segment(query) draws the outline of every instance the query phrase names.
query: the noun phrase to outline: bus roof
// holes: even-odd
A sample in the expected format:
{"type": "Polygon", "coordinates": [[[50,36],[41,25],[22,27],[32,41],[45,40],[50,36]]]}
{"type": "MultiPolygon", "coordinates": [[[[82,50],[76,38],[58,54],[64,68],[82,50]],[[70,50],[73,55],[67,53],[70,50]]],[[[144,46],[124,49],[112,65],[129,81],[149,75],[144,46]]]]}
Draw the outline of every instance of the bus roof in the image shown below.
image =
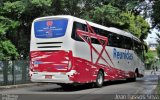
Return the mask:
{"type": "Polygon", "coordinates": [[[40,20],[50,19],[57,18],[57,19],[62,18],[72,19],[74,21],[81,23],[86,24],[87,21],[89,24],[90,25],[104,30],[112,32],[118,34],[126,36],[132,38],[137,41],[140,42],[141,42],[137,37],[130,33],[119,29],[114,27],[109,27],[103,26],[99,24],[94,23],[86,20],[82,19],[69,15],[58,15],[54,16],[48,16],[44,17],[36,18],[33,22],[40,20]]]}

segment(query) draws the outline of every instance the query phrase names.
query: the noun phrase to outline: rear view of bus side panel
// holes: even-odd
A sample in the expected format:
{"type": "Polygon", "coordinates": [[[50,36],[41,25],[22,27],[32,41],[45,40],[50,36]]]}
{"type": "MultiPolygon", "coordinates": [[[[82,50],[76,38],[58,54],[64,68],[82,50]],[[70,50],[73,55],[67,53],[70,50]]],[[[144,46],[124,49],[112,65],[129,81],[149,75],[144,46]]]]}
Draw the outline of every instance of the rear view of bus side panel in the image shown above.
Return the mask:
{"type": "MultiPolygon", "coordinates": [[[[98,71],[101,69],[104,71],[105,79],[106,80],[114,80],[124,78],[128,78],[128,75],[124,75],[120,73],[127,73],[124,71],[120,70],[120,68],[115,68],[112,66],[109,67],[101,58],[99,59],[98,64],[95,64],[96,61],[99,55],[98,55],[93,51],[92,50],[93,63],[91,60],[91,49],[89,45],[84,41],[79,38],[81,37],[75,36],[78,34],[74,32],[72,34],[76,35],[73,37],[71,36],[73,40],[72,40],[74,44],[73,45],[73,53],[75,57],[79,58],[76,63],[82,62],[78,65],[77,63],[76,67],[79,74],[83,73],[81,74],[83,75],[79,75],[79,79],[91,81],[95,81],[97,76],[98,71]]],[[[77,23],[73,24],[78,26],[75,28],[86,31],[84,30],[87,28],[83,28],[87,26],[85,24],[77,23]]],[[[92,46],[99,52],[101,52],[102,48],[102,46],[94,43],[92,43],[92,46]]],[[[104,57],[105,56],[105,59],[112,65],[107,55],[106,57],[105,54],[101,55],[104,57]]],[[[112,59],[113,61],[112,55],[112,51],[114,51],[110,49],[109,52],[110,56],[112,59]]],[[[73,31],[75,27],[73,25],[73,31]]],[[[105,47],[108,48],[110,47],[105,47]]]]}

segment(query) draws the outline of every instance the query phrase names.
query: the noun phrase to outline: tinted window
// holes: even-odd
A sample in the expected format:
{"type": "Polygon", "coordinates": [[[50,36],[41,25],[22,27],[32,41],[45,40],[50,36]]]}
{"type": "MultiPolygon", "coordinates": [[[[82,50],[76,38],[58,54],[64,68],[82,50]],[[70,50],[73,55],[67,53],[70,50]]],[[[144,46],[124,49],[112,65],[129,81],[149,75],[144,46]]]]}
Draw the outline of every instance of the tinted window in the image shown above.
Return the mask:
{"type": "Polygon", "coordinates": [[[119,36],[115,34],[113,34],[112,37],[112,46],[114,47],[118,47],[119,36]]]}
{"type": "Polygon", "coordinates": [[[140,57],[142,61],[144,60],[144,56],[143,52],[144,50],[143,49],[143,45],[140,43],[136,41],[134,41],[134,50],[136,54],[140,57]]]}
{"type": "Polygon", "coordinates": [[[124,37],[121,35],[117,35],[117,47],[122,48],[124,48],[124,44],[123,46],[124,42],[124,37]]]}
{"type": "Polygon", "coordinates": [[[80,38],[76,31],[77,29],[85,31],[88,31],[87,26],[84,24],[76,22],[73,23],[72,36],[71,37],[75,40],[79,41],[83,41],[81,38],[81,36],[80,38]]]}
{"type": "MultiPolygon", "coordinates": [[[[97,34],[103,36],[108,37],[108,43],[107,45],[109,46],[121,48],[128,49],[132,49],[133,43],[131,38],[127,37],[114,33],[101,29],[94,27],[92,27],[93,29],[96,33],[97,34]]],[[[72,35],[71,37],[75,40],[80,41],[84,41],[77,35],[76,30],[78,29],[88,32],[87,25],[85,24],[80,23],[76,22],[74,22],[73,26],[72,35]]],[[[97,39],[95,38],[91,38],[91,42],[95,44],[100,44],[99,40],[97,39]]],[[[105,42],[102,40],[100,40],[103,44],[105,42]]],[[[87,35],[85,38],[88,39],[87,35]]]]}
{"type": "Polygon", "coordinates": [[[133,44],[132,39],[128,37],[124,37],[124,48],[127,49],[131,49],[129,50],[133,49],[133,44]]]}

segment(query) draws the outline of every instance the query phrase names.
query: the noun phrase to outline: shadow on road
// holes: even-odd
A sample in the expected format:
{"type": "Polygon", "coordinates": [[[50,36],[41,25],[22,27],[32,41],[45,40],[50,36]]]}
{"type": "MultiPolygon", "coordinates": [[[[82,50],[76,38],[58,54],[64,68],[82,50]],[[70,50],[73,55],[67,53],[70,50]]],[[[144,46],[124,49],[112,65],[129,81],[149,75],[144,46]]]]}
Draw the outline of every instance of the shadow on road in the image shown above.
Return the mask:
{"type": "MultiPolygon", "coordinates": [[[[86,90],[89,89],[87,90],[92,89],[96,88],[92,85],[94,84],[89,83],[91,84],[86,84],[74,86],[70,86],[66,88],[59,87],[55,88],[47,89],[40,90],[36,90],[36,92],[72,92],[76,91],[86,90]]],[[[123,80],[118,80],[116,81],[110,81],[104,82],[104,83],[103,87],[100,88],[103,88],[107,86],[120,84],[131,83],[129,81],[123,80]]]]}
{"type": "MultiPolygon", "coordinates": [[[[62,88],[60,85],[60,87],[52,88],[45,89],[36,91],[39,92],[71,92],[85,90],[93,89],[96,87],[93,87],[93,84],[82,84],[84,85],[70,86],[66,88],[62,88]]],[[[158,83],[158,75],[146,75],[142,78],[138,78],[136,79],[136,83],[141,84],[148,85],[146,86],[151,85],[157,85],[158,83]]],[[[106,87],[107,86],[117,85],[122,84],[134,83],[134,82],[123,80],[118,80],[116,81],[108,81],[104,83],[102,88],[106,87]]]]}

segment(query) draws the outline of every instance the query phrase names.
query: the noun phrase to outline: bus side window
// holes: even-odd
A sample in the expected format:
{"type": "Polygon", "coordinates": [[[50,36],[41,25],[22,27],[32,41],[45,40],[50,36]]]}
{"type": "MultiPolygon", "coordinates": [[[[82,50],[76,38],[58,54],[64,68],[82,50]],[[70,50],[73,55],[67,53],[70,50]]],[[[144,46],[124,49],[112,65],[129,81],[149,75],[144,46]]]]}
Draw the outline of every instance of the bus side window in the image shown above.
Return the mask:
{"type": "Polygon", "coordinates": [[[113,33],[112,38],[112,45],[113,47],[117,47],[118,45],[117,40],[118,38],[115,33],[114,35],[113,33]]]}
{"type": "Polygon", "coordinates": [[[73,23],[72,36],[70,36],[74,39],[78,41],[83,41],[81,38],[81,36],[80,38],[76,32],[77,29],[83,30],[83,25],[80,23],[75,22],[73,23]]]}
{"type": "Polygon", "coordinates": [[[117,35],[117,47],[122,48],[124,48],[124,44],[123,46],[124,42],[124,37],[121,35],[117,35]]]}
{"type": "Polygon", "coordinates": [[[138,56],[140,58],[141,58],[142,61],[144,61],[144,57],[143,46],[142,44],[134,40],[134,50],[138,56]]]}
{"type": "Polygon", "coordinates": [[[139,45],[137,41],[134,41],[134,50],[138,55],[139,51],[139,45]]]}
{"type": "Polygon", "coordinates": [[[108,31],[108,46],[113,46],[112,41],[112,33],[109,33],[108,31]]]}
{"type": "Polygon", "coordinates": [[[99,33],[102,37],[103,36],[108,37],[108,33],[110,33],[104,30],[101,30],[100,28],[99,33]]]}
{"type": "Polygon", "coordinates": [[[88,31],[88,29],[86,24],[83,24],[83,31],[89,32],[88,31]]]}
{"type": "MultiPolygon", "coordinates": [[[[108,37],[109,33],[109,32],[106,31],[98,28],[96,30],[97,34],[105,37],[108,37]]],[[[104,44],[105,43],[104,40],[101,40],[101,43],[104,44]]]]}
{"type": "Polygon", "coordinates": [[[97,34],[101,33],[99,32],[99,28],[93,27],[92,25],[92,28],[96,34],[97,34]]]}
{"type": "Polygon", "coordinates": [[[133,43],[131,38],[125,36],[125,42],[124,40],[125,48],[126,49],[132,50],[133,43]]]}
{"type": "Polygon", "coordinates": [[[101,43],[97,40],[99,39],[93,38],[91,38],[91,42],[95,44],[99,44],[101,43]]]}

